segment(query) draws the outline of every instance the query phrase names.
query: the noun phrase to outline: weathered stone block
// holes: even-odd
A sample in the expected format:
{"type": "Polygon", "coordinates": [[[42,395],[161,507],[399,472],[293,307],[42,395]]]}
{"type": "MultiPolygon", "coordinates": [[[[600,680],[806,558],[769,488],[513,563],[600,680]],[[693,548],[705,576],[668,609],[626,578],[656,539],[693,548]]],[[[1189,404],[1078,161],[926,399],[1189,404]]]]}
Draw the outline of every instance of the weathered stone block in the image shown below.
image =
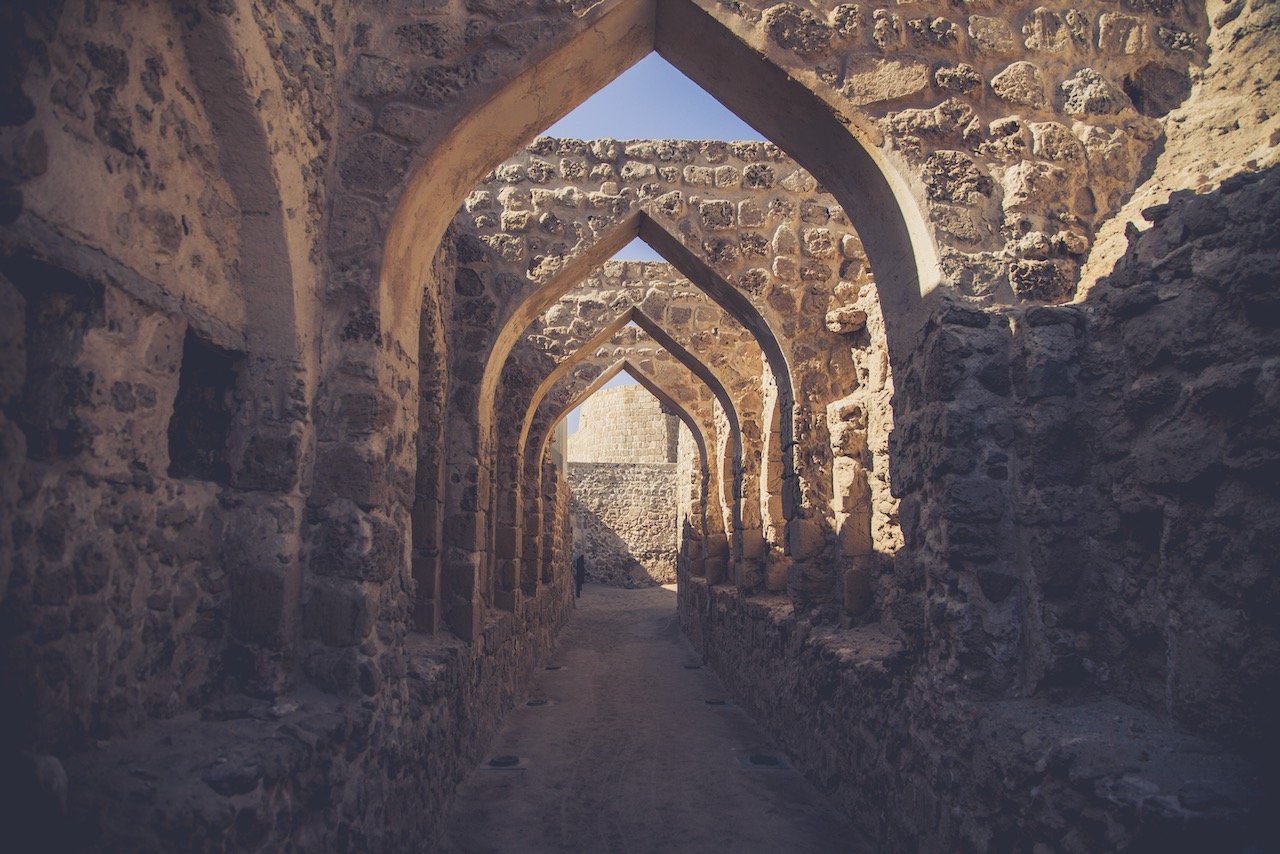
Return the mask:
{"type": "Polygon", "coordinates": [[[354,646],[364,640],[372,629],[374,612],[370,594],[363,585],[340,581],[317,581],[310,583],[305,594],[304,623],[307,636],[315,638],[330,646],[341,647],[354,646]]]}
{"type": "Polygon", "coordinates": [[[1023,105],[1037,109],[1042,108],[1047,104],[1044,81],[1039,67],[1029,62],[1020,61],[1011,64],[992,78],[990,85],[993,92],[1002,99],[1016,105],[1023,105]]]}

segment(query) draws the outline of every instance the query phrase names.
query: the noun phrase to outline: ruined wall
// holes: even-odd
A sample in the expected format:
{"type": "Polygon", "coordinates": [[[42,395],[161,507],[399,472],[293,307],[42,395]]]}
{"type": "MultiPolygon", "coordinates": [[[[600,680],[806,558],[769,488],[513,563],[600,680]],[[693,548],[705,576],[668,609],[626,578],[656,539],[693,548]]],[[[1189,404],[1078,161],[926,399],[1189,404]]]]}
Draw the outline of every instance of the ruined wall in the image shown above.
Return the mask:
{"type": "Polygon", "coordinates": [[[6,46],[5,115],[0,132],[0,190],[4,196],[0,297],[5,306],[4,465],[0,474],[0,597],[4,608],[3,668],[20,724],[6,732],[7,743],[63,752],[190,709],[230,690],[275,688],[286,681],[292,623],[284,603],[288,577],[297,572],[308,389],[297,312],[310,301],[292,274],[318,255],[324,120],[322,74],[282,83],[280,74],[325,66],[325,25],[299,4],[282,4],[268,21],[248,3],[224,6],[217,15],[179,14],[167,3],[8,4],[3,11],[6,46]],[[240,110],[257,98],[276,106],[271,126],[240,110]],[[218,75],[213,93],[205,75],[222,61],[237,71],[218,75]],[[220,137],[236,130],[234,169],[220,137]],[[244,213],[254,214],[253,236],[245,241],[244,213]],[[296,211],[285,228],[282,199],[296,211]],[[280,56],[285,37],[296,51],[317,50],[280,56]]]}
{"type": "Polygon", "coordinates": [[[765,597],[750,600],[682,578],[682,619],[690,636],[816,782],[888,849],[1017,847],[1043,841],[1063,850],[1206,845],[1243,849],[1275,836],[1274,823],[1252,812],[1270,783],[1255,758],[1274,753],[1276,623],[1254,605],[1274,601],[1275,422],[1275,116],[1256,109],[1258,97],[1274,99],[1277,19],[1273,4],[1213,4],[1212,61],[1184,106],[1168,115],[1168,143],[1150,178],[1099,244],[1080,297],[1073,305],[980,310],[954,305],[933,314],[909,363],[894,366],[896,432],[890,450],[906,545],[874,589],[875,606],[841,630],[823,613],[765,597]]]}
{"type": "Polygon", "coordinates": [[[676,560],[676,460],[680,424],[676,416],[666,413],[658,400],[644,387],[632,384],[597,391],[581,406],[579,429],[569,436],[568,478],[573,498],[572,507],[574,552],[585,557],[588,576],[593,582],[629,587],[674,583],[676,560]]]}
{"type": "Polygon", "coordinates": [[[574,551],[585,556],[588,580],[625,588],[675,583],[677,534],[675,474],[675,463],[569,463],[568,478],[573,498],[572,509],[574,551]]]}
{"type": "Polygon", "coordinates": [[[1044,697],[995,701],[949,687],[940,695],[912,640],[878,624],[843,629],[776,596],[743,598],[733,591],[681,577],[680,597],[681,626],[742,705],[773,735],[806,776],[882,851],[957,850],[1025,850],[1041,844],[1061,851],[1218,849],[1247,850],[1275,834],[1251,812],[1261,793],[1256,765],[1173,726],[1167,717],[1100,696],[1059,705],[1044,697]]]}
{"type": "MultiPolygon", "coordinates": [[[[522,614],[493,620],[473,645],[444,636],[414,636],[403,645],[402,670],[383,682],[362,671],[362,699],[308,689],[269,700],[238,695],[157,724],[131,738],[115,740],[109,747],[69,757],[71,820],[42,839],[65,840],[74,851],[107,843],[117,849],[210,851],[276,848],[412,851],[429,848],[458,782],[482,760],[503,716],[520,701],[532,673],[548,661],[555,639],[572,609],[572,590],[566,566],[559,566],[555,582],[544,586],[522,614]]],[[[555,504],[561,531],[567,526],[567,499],[555,504]]]]}
{"type": "Polygon", "coordinates": [[[676,449],[678,421],[674,415],[664,412],[661,403],[644,388],[633,384],[601,390],[590,397],[579,409],[579,428],[569,436],[568,460],[573,463],[674,463],[676,449]]]}

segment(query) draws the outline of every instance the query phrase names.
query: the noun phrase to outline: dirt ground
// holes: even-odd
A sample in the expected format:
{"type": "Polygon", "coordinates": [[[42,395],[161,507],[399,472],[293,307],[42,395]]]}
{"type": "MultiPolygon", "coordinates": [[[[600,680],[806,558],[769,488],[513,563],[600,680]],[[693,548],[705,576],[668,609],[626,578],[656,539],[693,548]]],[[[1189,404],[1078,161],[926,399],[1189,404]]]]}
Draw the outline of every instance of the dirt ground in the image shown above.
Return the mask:
{"type": "Polygon", "coordinates": [[[662,588],[628,590],[588,585],[551,661],[561,669],[540,671],[531,687],[528,699],[547,703],[512,710],[484,761],[461,786],[447,823],[443,850],[453,854],[495,852],[833,852],[864,850],[837,816],[727,694],[710,668],[689,669],[700,662],[678,628],[674,591],[662,588]],[[519,757],[513,769],[492,768],[488,760],[499,756],[519,757]]]}

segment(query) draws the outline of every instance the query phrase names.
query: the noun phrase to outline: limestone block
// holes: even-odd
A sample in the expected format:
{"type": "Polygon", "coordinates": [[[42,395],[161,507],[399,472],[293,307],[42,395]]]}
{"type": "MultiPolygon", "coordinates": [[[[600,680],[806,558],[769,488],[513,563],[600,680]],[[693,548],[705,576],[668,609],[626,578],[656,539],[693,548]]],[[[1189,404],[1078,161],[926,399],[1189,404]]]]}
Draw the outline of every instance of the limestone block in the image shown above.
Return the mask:
{"type": "Polygon", "coordinates": [[[973,15],[968,20],[968,35],[980,51],[997,55],[1012,53],[1017,45],[1012,30],[1002,19],[973,15]]]}
{"type": "Polygon", "coordinates": [[[1023,25],[1022,30],[1025,45],[1029,50],[1048,52],[1061,51],[1070,44],[1070,34],[1061,16],[1054,11],[1041,7],[1033,11],[1023,25]]]}
{"type": "Polygon", "coordinates": [[[736,167],[729,165],[724,165],[717,167],[714,171],[714,185],[718,188],[730,188],[738,186],[742,183],[742,174],[736,167]]]}
{"type": "Polygon", "coordinates": [[[774,169],[767,164],[754,163],[745,167],[742,171],[742,184],[745,189],[767,189],[773,186],[775,179],[774,169]]]}
{"type": "Polygon", "coordinates": [[[859,331],[866,327],[867,314],[864,310],[849,306],[830,310],[825,317],[825,326],[829,331],[839,334],[847,334],[859,331]]]}
{"type": "Polygon", "coordinates": [[[735,223],[736,208],[733,202],[725,200],[704,200],[699,203],[699,213],[703,224],[706,228],[714,230],[722,230],[734,227],[735,223]]]}
{"type": "Polygon", "coordinates": [[[875,43],[882,51],[889,52],[896,50],[903,45],[903,25],[901,16],[892,13],[885,9],[876,9],[872,14],[873,25],[872,38],[875,43]]]}
{"type": "Polygon", "coordinates": [[[794,259],[787,257],[777,257],[773,260],[772,267],[772,271],[774,276],[783,281],[793,281],[798,277],[799,271],[799,267],[794,259]]]}
{"type": "Polygon", "coordinates": [[[848,39],[856,35],[861,24],[861,12],[859,6],[852,4],[840,4],[833,8],[828,17],[828,22],[835,35],[848,39]]]}
{"type": "Polygon", "coordinates": [[[862,105],[904,98],[922,91],[929,86],[931,77],[928,64],[906,56],[889,58],[858,54],[850,58],[841,92],[853,104],[862,105]]]}
{"type": "Polygon", "coordinates": [[[960,63],[954,66],[941,66],[935,70],[934,77],[936,84],[940,89],[963,93],[968,93],[980,87],[983,81],[981,76],[973,66],[964,63],[960,63]]]}
{"type": "Polygon", "coordinates": [[[991,89],[997,96],[1010,103],[1029,106],[1035,108],[1043,108],[1047,103],[1044,81],[1039,67],[1029,62],[1021,61],[1011,64],[991,79],[991,89]]]}
{"type": "Polygon", "coordinates": [[[1146,26],[1140,18],[1120,13],[1109,12],[1098,16],[1098,48],[1105,53],[1132,55],[1146,49],[1148,40],[1146,26]]]}
{"type": "Polygon", "coordinates": [[[774,253],[778,255],[792,255],[798,253],[800,244],[794,229],[787,225],[780,225],[775,231],[771,241],[771,246],[774,253]]]}
{"type": "Polygon", "coordinates": [[[817,187],[816,180],[806,171],[802,169],[796,169],[783,178],[780,183],[783,189],[793,193],[809,193],[815,191],[817,187]]]}
{"type": "Polygon", "coordinates": [[[991,178],[982,171],[973,157],[961,151],[938,151],[929,155],[924,164],[924,178],[929,198],[935,201],[950,202],[965,205],[974,205],[992,194],[993,186],[991,178]]]}
{"type": "Polygon", "coordinates": [[[645,163],[629,162],[622,167],[620,175],[623,181],[632,182],[639,181],[656,175],[656,169],[653,165],[645,163]]]}
{"type": "Polygon", "coordinates": [[[1121,90],[1093,69],[1084,68],[1062,83],[1060,88],[1064,96],[1063,110],[1068,114],[1077,116],[1098,115],[1109,115],[1118,113],[1129,105],[1129,99],[1121,90]]]}
{"type": "Polygon", "coordinates": [[[775,43],[800,55],[809,55],[825,51],[829,45],[832,35],[831,29],[807,10],[790,3],[782,3],[768,9],[763,15],[763,23],[767,32],[775,43]]]}
{"type": "Polygon", "coordinates": [[[1036,156],[1053,162],[1069,164],[1081,164],[1084,160],[1084,153],[1082,145],[1069,128],[1057,122],[1029,123],[1029,126],[1033,142],[1032,153],[1036,156]]]}

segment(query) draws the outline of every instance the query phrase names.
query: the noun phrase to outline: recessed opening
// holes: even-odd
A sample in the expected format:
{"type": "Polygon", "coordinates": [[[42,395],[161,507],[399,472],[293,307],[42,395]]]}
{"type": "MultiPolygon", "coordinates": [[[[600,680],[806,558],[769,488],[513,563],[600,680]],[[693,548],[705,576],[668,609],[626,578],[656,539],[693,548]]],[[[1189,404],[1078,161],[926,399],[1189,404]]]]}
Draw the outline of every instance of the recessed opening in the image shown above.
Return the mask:
{"type": "Polygon", "coordinates": [[[238,353],[218,347],[188,329],[184,342],[178,389],[168,432],[170,461],[169,475],[176,478],[187,478],[223,483],[229,482],[230,470],[228,444],[236,406],[236,382],[243,356],[238,353]]]}
{"type": "Polygon", "coordinates": [[[66,270],[28,256],[11,256],[0,261],[0,269],[25,300],[24,328],[25,370],[20,403],[12,417],[26,436],[28,457],[37,460],[50,461],[72,457],[84,450],[89,440],[79,415],[80,407],[89,402],[94,376],[77,366],[87,329],[101,322],[103,307],[102,288],[66,270]]]}

